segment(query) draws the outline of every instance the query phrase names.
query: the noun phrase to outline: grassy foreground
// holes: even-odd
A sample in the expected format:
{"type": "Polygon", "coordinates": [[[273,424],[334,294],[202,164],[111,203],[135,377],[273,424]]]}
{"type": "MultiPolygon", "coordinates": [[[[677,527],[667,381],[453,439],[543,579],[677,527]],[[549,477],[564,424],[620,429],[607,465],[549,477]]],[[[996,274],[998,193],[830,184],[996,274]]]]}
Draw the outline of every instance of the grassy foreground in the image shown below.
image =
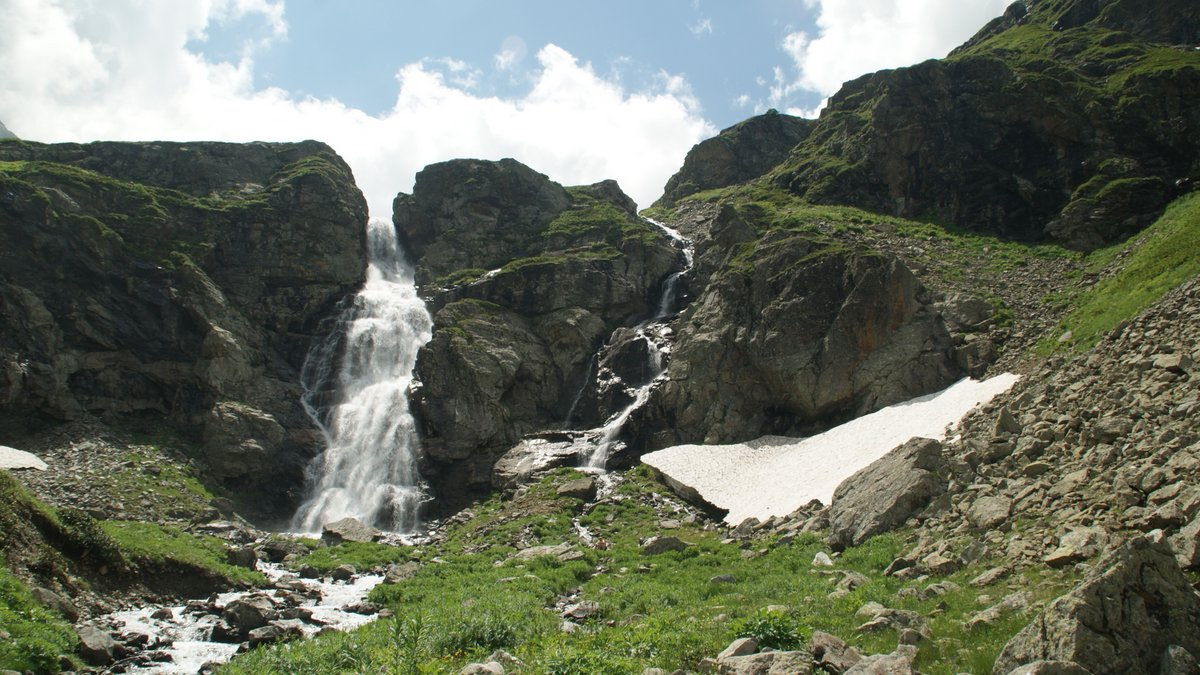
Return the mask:
{"type": "Polygon", "coordinates": [[[421,567],[415,577],[376,588],[371,597],[396,613],[353,632],[266,648],[235,658],[221,673],[320,673],[343,672],[448,673],[503,649],[522,660],[524,673],[639,673],[647,667],[696,669],[704,657],[713,657],[737,636],[752,635],[781,649],[804,645],[814,629],[833,633],[867,653],[891,652],[898,642],[895,631],[860,633],[856,610],[871,600],[896,609],[912,609],[930,618],[933,640],[922,644],[918,668],[927,673],[988,672],[1003,643],[1030,619],[1028,613],[1014,613],[987,627],[968,632],[963,621],[1017,587],[1030,592],[1037,604],[1060,594],[1071,582],[1067,575],[1051,578],[1016,575],[982,590],[967,583],[997,561],[981,560],[949,576],[916,583],[882,575],[886,567],[907,547],[905,532],[880,536],[835,558],[833,567],[813,566],[814,555],[827,550],[818,534],[731,539],[692,515],[643,469],[619,478],[616,490],[588,509],[581,500],[558,496],[554,488],[575,475],[563,469],[509,501],[497,496],[475,508],[470,519],[453,527],[444,542],[406,551],[421,567]],[[639,538],[654,534],[677,536],[691,545],[683,550],[644,556],[639,538]],[[595,602],[594,613],[571,632],[563,631],[562,609],[579,602],[595,602]],[[524,546],[569,544],[569,553],[525,558],[515,555],[517,542],[524,546]],[[924,588],[938,581],[945,593],[922,598],[903,587],[924,588]],[[867,581],[853,590],[836,591],[855,573],[867,581]],[[580,526],[594,538],[591,547],[580,538],[580,526]]]}
{"type": "Polygon", "coordinates": [[[59,672],[59,656],[74,651],[77,639],[69,623],[41,605],[33,598],[29,591],[4,565],[4,560],[0,556],[0,630],[3,634],[0,640],[0,669],[22,672],[30,671],[38,673],[59,672]]]}

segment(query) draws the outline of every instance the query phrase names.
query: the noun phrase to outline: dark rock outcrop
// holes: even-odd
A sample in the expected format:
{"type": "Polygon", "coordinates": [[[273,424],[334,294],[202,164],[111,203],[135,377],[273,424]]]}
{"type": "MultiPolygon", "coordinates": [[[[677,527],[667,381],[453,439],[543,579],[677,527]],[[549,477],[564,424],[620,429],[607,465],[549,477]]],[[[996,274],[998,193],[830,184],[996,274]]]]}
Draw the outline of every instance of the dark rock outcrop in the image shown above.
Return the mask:
{"type": "Polygon", "coordinates": [[[1093,672],[1157,673],[1171,647],[1181,648],[1193,655],[1200,653],[1200,598],[1178,566],[1170,548],[1143,538],[1135,538],[1102,559],[1078,587],[1052,603],[1030,624],[1007,643],[994,665],[993,673],[1002,674],[1026,663],[1042,660],[1073,662],[1093,672]]]}
{"type": "Polygon", "coordinates": [[[769,434],[794,435],[945,387],[961,375],[948,332],[924,288],[898,259],[808,234],[777,230],[730,249],[693,305],[681,317],[667,378],[639,419],[637,432],[655,448],[690,442],[719,443],[741,441],[769,434]]]}
{"type": "Polygon", "coordinates": [[[199,443],[212,476],[228,488],[247,496],[247,505],[261,516],[283,516],[295,507],[290,491],[301,486],[303,465],[318,450],[319,438],[300,404],[299,372],[314,336],[330,328],[320,324],[363,279],[366,207],[346,164],[324,144],[112,143],[45,145],[8,140],[0,148],[0,300],[5,322],[0,334],[0,405],[5,413],[63,420],[95,415],[124,426],[157,428],[163,421],[199,443]]]}
{"type": "Polygon", "coordinates": [[[415,261],[418,286],[425,292],[432,291],[431,284],[449,275],[473,271],[483,272],[531,255],[538,249],[542,235],[552,220],[571,205],[571,197],[564,188],[515,160],[505,159],[498,162],[461,160],[433,164],[418,172],[412,195],[399,194],[393,202],[393,217],[402,245],[415,261]]]}
{"type": "Polygon", "coordinates": [[[664,232],[636,216],[634,203],[611,181],[566,189],[516,161],[457,160],[429,166],[418,174],[412,195],[399,194],[394,203],[394,222],[415,263],[417,286],[434,311],[434,333],[418,355],[413,403],[423,434],[428,473],[445,498],[471,485],[488,485],[494,460],[528,433],[561,427],[588,375],[593,354],[613,330],[650,314],[663,279],[681,264],[681,255],[664,232]]]}
{"type": "Polygon", "coordinates": [[[1126,32],[1144,41],[1175,45],[1194,45],[1200,42],[1200,8],[1188,0],[1158,0],[1149,3],[1137,0],[1076,0],[1058,8],[1059,14],[1054,18],[1053,28],[1060,31],[1090,24],[1112,30],[1126,32]]]}
{"type": "Polygon", "coordinates": [[[1152,3],[1080,1],[1030,4],[1028,16],[1016,10],[996,21],[948,59],[867,75],[847,83],[831,98],[816,127],[773,175],[776,183],[814,202],[852,205],[879,212],[960,224],[1017,237],[1049,237],[1086,250],[1129,236],[1153,220],[1178,192],[1200,177],[1200,111],[1187,103],[1200,86],[1200,55],[1176,42],[1194,43],[1200,12],[1195,3],[1179,0],[1152,3]]]}
{"type": "Polygon", "coordinates": [[[681,198],[702,191],[742,183],[761,176],[786,159],[791,149],[807,136],[817,122],[772,111],[747,119],[694,146],[688,153],[680,170],[668,180],[662,196],[654,206],[670,207],[681,198]]]}

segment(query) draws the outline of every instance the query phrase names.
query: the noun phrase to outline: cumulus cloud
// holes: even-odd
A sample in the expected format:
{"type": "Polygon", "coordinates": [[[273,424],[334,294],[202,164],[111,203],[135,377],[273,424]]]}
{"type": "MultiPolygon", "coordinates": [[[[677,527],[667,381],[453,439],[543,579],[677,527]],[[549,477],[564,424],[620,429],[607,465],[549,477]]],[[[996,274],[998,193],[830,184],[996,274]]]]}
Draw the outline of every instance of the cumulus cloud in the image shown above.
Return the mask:
{"type": "Polygon", "coordinates": [[[328,142],[350,163],[376,217],[388,217],[394,193],[411,189],[414,173],[427,164],[456,157],[515,158],[565,184],[588,183],[614,177],[639,204],[649,205],[692,145],[716,131],[705,119],[682,78],[665,75],[647,91],[629,91],[554,44],[538,50],[528,91],[512,98],[475,95],[471,89],[478,70],[449,59],[425,59],[399,68],[395,104],[384,114],[371,115],[335,100],[298,97],[282,89],[254,86],[254,44],[235,62],[210,62],[187,48],[189,40],[201,39],[212,23],[230,17],[260,15],[267,24],[267,39],[287,31],[281,4],[262,0],[197,0],[156,3],[122,0],[79,4],[69,12],[52,0],[0,0],[0,13],[7,23],[0,49],[0,118],[21,137],[37,141],[140,140],[295,140],[312,138],[328,142]]]}
{"type": "MultiPolygon", "coordinates": [[[[805,4],[817,12],[816,35],[800,31],[787,34],[780,47],[792,59],[786,72],[777,69],[771,81],[766,81],[768,106],[794,109],[788,103],[801,95],[828,97],[837,91],[844,82],[877,70],[909,65],[931,58],[941,57],[966,40],[988,21],[1001,14],[1010,0],[859,0],[805,0],[805,4]]],[[[819,108],[803,112],[814,114],[819,108]]]]}
{"type": "Polygon", "coordinates": [[[695,37],[702,37],[709,34],[712,34],[714,29],[711,18],[705,17],[688,26],[690,31],[695,37]]]}

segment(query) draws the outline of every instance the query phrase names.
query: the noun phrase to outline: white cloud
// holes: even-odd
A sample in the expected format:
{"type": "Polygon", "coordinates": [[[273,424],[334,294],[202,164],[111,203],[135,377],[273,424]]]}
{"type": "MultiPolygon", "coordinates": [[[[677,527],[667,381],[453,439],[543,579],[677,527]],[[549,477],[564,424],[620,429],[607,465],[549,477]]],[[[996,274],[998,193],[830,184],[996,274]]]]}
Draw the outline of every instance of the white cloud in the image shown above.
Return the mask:
{"type": "Polygon", "coordinates": [[[501,49],[494,57],[494,63],[497,69],[502,70],[510,70],[520,63],[526,55],[527,51],[526,44],[523,39],[518,36],[509,36],[502,42],[501,49]]]}
{"type": "Polygon", "coordinates": [[[420,60],[420,66],[424,69],[440,72],[443,76],[452,86],[462,89],[469,90],[477,87],[482,74],[479,69],[473,67],[465,61],[448,57],[428,58],[420,60]]]}
{"type": "Polygon", "coordinates": [[[639,204],[649,205],[693,144],[717,131],[703,117],[683,78],[664,74],[649,91],[630,92],[554,44],[539,50],[529,90],[516,98],[483,97],[470,92],[479,71],[458,61],[429,59],[403,66],[397,74],[398,91],[392,110],[374,116],[331,99],[299,98],[278,88],[255,88],[252,51],[235,63],[207,61],[185,47],[212,23],[230,15],[262,14],[273,36],[287,29],[279,3],[251,0],[199,0],[152,3],[124,0],[80,4],[69,12],[50,0],[0,0],[0,15],[5,17],[5,36],[0,51],[0,118],[20,137],[37,141],[140,140],[295,140],[314,138],[329,143],[350,163],[376,217],[388,217],[394,193],[411,189],[414,173],[427,164],[456,157],[515,158],[565,184],[588,183],[614,177],[639,204]]]}
{"type": "Polygon", "coordinates": [[[501,70],[507,70],[512,68],[517,62],[517,57],[516,53],[510,50],[502,50],[494,56],[494,62],[496,67],[501,70]]]}
{"type": "Polygon", "coordinates": [[[689,28],[690,32],[696,37],[702,37],[709,34],[712,34],[714,29],[711,18],[705,17],[690,25],[689,28]]]}
{"type": "Polygon", "coordinates": [[[805,0],[805,5],[818,11],[816,36],[794,31],[786,36],[781,47],[791,57],[792,65],[782,82],[778,71],[768,94],[772,107],[780,106],[800,92],[816,93],[825,98],[836,92],[844,82],[877,70],[909,65],[931,58],[941,57],[970,37],[988,21],[1001,14],[1011,0],[865,0],[805,0]]]}

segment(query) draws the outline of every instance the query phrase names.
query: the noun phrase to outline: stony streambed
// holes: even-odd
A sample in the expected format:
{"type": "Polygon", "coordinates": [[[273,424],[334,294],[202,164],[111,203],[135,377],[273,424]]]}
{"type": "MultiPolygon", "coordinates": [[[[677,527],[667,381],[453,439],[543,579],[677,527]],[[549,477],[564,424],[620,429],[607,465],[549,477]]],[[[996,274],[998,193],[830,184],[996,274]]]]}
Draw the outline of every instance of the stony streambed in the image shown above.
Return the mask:
{"type": "Polygon", "coordinates": [[[195,674],[227,661],[236,654],[263,644],[282,640],[312,637],[322,632],[351,630],[379,617],[380,608],[366,601],[366,596],[384,577],[377,574],[342,574],[316,579],[301,579],[278,564],[259,562],[258,567],[271,581],[270,588],[225,593],[175,606],[152,606],[117,612],[101,618],[97,623],[105,628],[129,656],[110,666],[110,672],[177,673],[195,674]]]}

